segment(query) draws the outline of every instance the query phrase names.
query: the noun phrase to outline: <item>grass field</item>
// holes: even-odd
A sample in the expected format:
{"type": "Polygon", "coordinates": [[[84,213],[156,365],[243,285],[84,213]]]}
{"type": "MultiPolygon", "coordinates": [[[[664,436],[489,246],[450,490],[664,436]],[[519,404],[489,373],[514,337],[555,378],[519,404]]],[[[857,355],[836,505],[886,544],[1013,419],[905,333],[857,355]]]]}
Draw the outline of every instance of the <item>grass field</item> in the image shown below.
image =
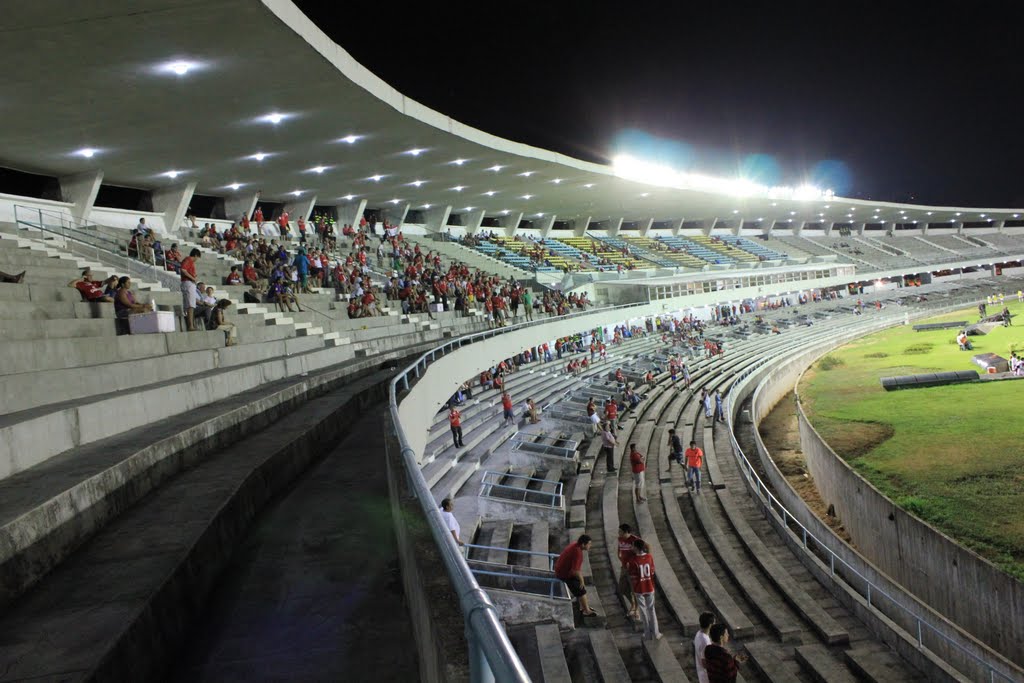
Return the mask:
{"type": "MultiPolygon", "coordinates": [[[[879,377],[939,371],[979,369],[969,361],[974,354],[993,352],[1008,358],[1012,343],[1021,355],[1024,344],[1024,304],[1008,303],[1018,327],[998,328],[986,336],[972,337],[973,352],[960,351],[955,341],[956,330],[914,332],[910,326],[884,331],[850,343],[820,360],[805,375],[799,390],[805,410],[822,437],[853,467],[898,504],[984,556],[1018,578],[1024,580],[1024,414],[1024,379],[886,392],[880,385],[879,377]]],[[[976,308],[921,321],[977,320],[976,308]]]]}

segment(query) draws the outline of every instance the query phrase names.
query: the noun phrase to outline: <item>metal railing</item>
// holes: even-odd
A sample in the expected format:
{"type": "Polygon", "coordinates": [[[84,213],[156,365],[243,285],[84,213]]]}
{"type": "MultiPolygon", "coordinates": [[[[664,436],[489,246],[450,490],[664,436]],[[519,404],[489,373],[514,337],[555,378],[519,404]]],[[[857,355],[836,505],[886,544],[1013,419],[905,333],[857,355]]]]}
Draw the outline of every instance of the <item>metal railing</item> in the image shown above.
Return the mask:
{"type": "MultiPolygon", "coordinates": [[[[816,535],[799,521],[776,497],[769,486],[765,484],[744,452],[736,437],[733,410],[727,410],[729,438],[733,451],[739,462],[741,471],[747,480],[756,500],[764,506],[766,513],[776,515],[781,523],[799,538],[804,549],[811,552],[811,545],[827,556],[830,574],[834,581],[841,581],[853,590],[864,595],[868,607],[882,612],[877,603],[880,596],[900,613],[911,618],[916,628],[916,637],[918,648],[925,649],[924,640],[926,632],[937,636],[947,645],[986,671],[990,682],[999,681],[1014,683],[1018,680],[998,670],[990,663],[969,650],[908,608],[897,598],[876,584],[837,554],[824,539],[816,535]],[[841,573],[837,575],[837,566],[859,580],[861,586],[852,583],[841,573]]],[[[730,394],[738,393],[737,388],[751,379],[753,373],[763,368],[770,360],[748,368],[737,377],[731,388],[730,394]]],[[[870,333],[899,323],[899,318],[887,320],[885,325],[872,325],[864,333],[870,333]]],[[[834,342],[827,342],[816,347],[826,349],[836,346],[834,342]]],[[[962,302],[942,309],[955,309],[963,307],[962,302]]],[[[777,360],[786,361],[793,357],[789,355],[777,360]]],[[[838,343],[848,343],[849,339],[845,338],[838,343]]],[[[928,316],[935,315],[936,311],[931,311],[928,316]]]]}
{"type": "MultiPolygon", "coordinates": [[[[533,557],[545,557],[548,561],[548,571],[553,571],[554,563],[558,556],[557,554],[539,551],[530,551],[499,546],[491,546],[475,544],[463,544],[463,548],[470,550],[479,550],[504,552],[521,555],[525,555],[533,557]]],[[[485,562],[487,560],[472,560],[470,561],[485,562]]]]}
{"type": "Polygon", "coordinates": [[[483,475],[479,496],[515,502],[543,505],[554,508],[564,508],[563,487],[562,483],[551,480],[501,472],[487,471],[483,475]],[[519,481],[538,483],[542,486],[554,484],[554,491],[547,491],[540,489],[532,489],[527,486],[516,486],[498,483],[506,478],[519,481]],[[537,502],[537,498],[547,503],[537,502]]]}

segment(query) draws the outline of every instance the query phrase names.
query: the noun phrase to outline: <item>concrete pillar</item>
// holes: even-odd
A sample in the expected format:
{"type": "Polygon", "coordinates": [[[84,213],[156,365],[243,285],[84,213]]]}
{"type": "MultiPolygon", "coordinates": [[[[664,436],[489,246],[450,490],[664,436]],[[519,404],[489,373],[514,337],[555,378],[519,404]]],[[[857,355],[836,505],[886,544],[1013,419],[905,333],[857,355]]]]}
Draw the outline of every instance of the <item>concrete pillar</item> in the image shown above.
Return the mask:
{"type": "Polygon", "coordinates": [[[243,214],[251,218],[253,212],[259,199],[259,194],[255,192],[251,193],[237,193],[224,199],[224,207],[226,219],[238,222],[243,214]]]}
{"type": "Polygon", "coordinates": [[[761,230],[764,235],[770,238],[772,234],[776,220],[772,219],[768,219],[761,222],[761,230]]]}
{"type": "Polygon", "coordinates": [[[639,221],[639,234],[645,237],[647,236],[652,227],[654,222],[654,217],[639,221]]]}
{"type": "Polygon", "coordinates": [[[716,218],[706,219],[704,220],[702,226],[702,233],[706,236],[710,236],[718,219],[716,218]]]}
{"type": "Polygon", "coordinates": [[[477,209],[463,214],[464,219],[464,226],[467,234],[475,234],[479,229],[485,216],[485,209],[477,209]]]}
{"type": "Polygon", "coordinates": [[[427,233],[439,233],[445,231],[452,207],[450,204],[445,206],[434,206],[424,211],[425,219],[424,227],[427,233]]]}
{"type": "Polygon", "coordinates": [[[408,214],[410,207],[409,203],[400,204],[396,205],[391,205],[391,208],[387,209],[385,212],[390,219],[391,224],[401,228],[408,214]]]}
{"type": "Polygon", "coordinates": [[[993,222],[993,226],[996,227],[999,232],[1003,232],[1005,227],[1005,220],[999,220],[993,222]]]}
{"type": "Polygon", "coordinates": [[[739,236],[741,235],[743,223],[744,221],[742,217],[736,218],[736,224],[732,231],[735,236],[739,236]]]}
{"type": "Polygon", "coordinates": [[[152,204],[155,213],[163,214],[165,230],[168,233],[175,233],[180,228],[196,187],[196,181],[152,191],[152,204]]]}
{"type": "Polygon", "coordinates": [[[340,235],[340,228],[345,225],[357,226],[361,217],[362,217],[368,202],[364,199],[349,204],[337,206],[336,209],[338,216],[338,228],[336,232],[340,235]]]}
{"type": "Polygon", "coordinates": [[[895,231],[895,221],[883,222],[883,228],[885,232],[886,236],[892,237],[895,231]]]}
{"type": "Polygon", "coordinates": [[[831,236],[832,231],[834,226],[834,222],[824,222],[823,227],[825,236],[831,236]]]}
{"type": "Polygon", "coordinates": [[[577,217],[574,222],[574,236],[581,237],[585,235],[591,219],[590,215],[585,217],[577,217]]]}
{"type": "Polygon", "coordinates": [[[609,236],[615,236],[619,234],[623,221],[623,217],[619,217],[617,218],[610,218],[608,222],[608,226],[605,233],[609,236]]]}
{"type": "Polygon", "coordinates": [[[538,226],[542,238],[546,238],[550,235],[557,217],[554,213],[549,216],[543,216],[533,222],[538,226]]]}
{"type": "Polygon", "coordinates": [[[510,212],[509,214],[503,215],[500,221],[505,230],[506,236],[513,237],[517,231],[520,223],[524,214],[521,212],[510,212]]]}
{"type": "Polygon", "coordinates": [[[283,210],[288,213],[291,225],[297,224],[298,219],[301,217],[308,221],[316,202],[317,197],[315,195],[308,198],[301,198],[293,202],[286,203],[283,210]]]}
{"type": "Polygon", "coordinates": [[[806,221],[798,220],[795,219],[790,222],[792,234],[795,236],[800,236],[803,230],[806,221]]]}
{"type": "Polygon", "coordinates": [[[953,226],[956,231],[957,235],[962,235],[964,230],[964,223],[961,221],[954,221],[953,226]]]}
{"type": "Polygon", "coordinates": [[[857,236],[863,236],[865,232],[866,226],[866,222],[860,222],[854,223],[851,227],[852,231],[856,232],[857,236]]]}
{"type": "Polygon", "coordinates": [[[79,223],[84,223],[88,220],[103,179],[103,170],[95,170],[62,177],[58,179],[61,197],[66,202],[73,204],[70,210],[73,219],[79,223]]]}
{"type": "Polygon", "coordinates": [[[676,221],[674,222],[670,233],[674,236],[678,236],[680,233],[682,228],[685,221],[685,217],[681,217],[676,221]]]}
{"type": "Polygon", "coordinates": [[[929,233],[930,227],[930,223],[926,222],[924,222],[921,227],[921,232],[923,236],[927,236],[929,233]]]}

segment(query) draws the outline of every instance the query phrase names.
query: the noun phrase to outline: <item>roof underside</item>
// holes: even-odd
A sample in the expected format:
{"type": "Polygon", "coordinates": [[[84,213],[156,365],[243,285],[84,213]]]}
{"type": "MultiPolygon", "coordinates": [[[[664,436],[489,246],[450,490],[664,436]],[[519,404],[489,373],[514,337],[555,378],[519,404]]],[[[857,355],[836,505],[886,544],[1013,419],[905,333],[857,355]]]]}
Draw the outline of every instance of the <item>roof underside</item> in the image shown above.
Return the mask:
{"type": "Polygon", "coordinates": [[[905,205],[834,198],[806,201],[748,197],[654,186],[616,177],[611,168],[580,161],[482,133],[409,100],[371,74],[321,32],[287,0],[103,0],[69,3],[64,0],[35,0],[6,7],[3,34],[5,67],[0,74],[0,164],[60,176],[102,168],[105,183],[148,189],[195,181],[200,194],[223,196],[260,190],[264,199],[286,201],[297,191],[329,206],[366,199],[369,205],[452,206],[454,211],[483,210],[488,214],[558,215],[559,219],[689,221],[915,222],[1015,220],[1024,210],[905,205]],[[192,61],[196,67],[183,77],[158,68],[172,60],[192,61]],[[259,119],[274,111],[286,115],[277,125],[259,119]],[[74,154],[85,147],[99,150],[90,160],[74,154]],[[262,162],[251,158],[258,151],[268,155],[262,162]],[[162,174],[172,170],[181,172],[175,180],[162,174]],[[353,144],[342,141],[349,135],[361,136],[353,144]]]}

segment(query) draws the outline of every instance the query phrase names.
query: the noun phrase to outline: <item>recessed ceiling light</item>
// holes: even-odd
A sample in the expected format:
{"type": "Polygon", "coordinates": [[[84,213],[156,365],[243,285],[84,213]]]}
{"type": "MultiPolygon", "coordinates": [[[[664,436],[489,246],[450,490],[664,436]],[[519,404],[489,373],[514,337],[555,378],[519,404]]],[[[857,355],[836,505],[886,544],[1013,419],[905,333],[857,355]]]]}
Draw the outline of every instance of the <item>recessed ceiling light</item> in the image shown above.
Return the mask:
{"type": "Polygon", "coordinates": [[[377,174],[376,174],[372,176],[367,179],[375,182],[379,182],[383,177],[383,175],[377,174]]]}
{"type": "Polygon", "coordinates": [[[340,139],[340,141],[349,144],[353,144],[361,138],[362,136],[351,134],[340,139]]]}
{"type": "Polygon", "coordinates": [[[164,73],[173,74],[177,76],[184,76],[192,70],[196,68],[198,64],[194,62],[182,60],[176,60],[162,64],[158,70],[164,73]]]}
{"type": "Polygon", "coordinates": [[[299,196],[303,194],[303,191],[301,190],[294,190],[296,191],[292,191],[291,194],[293,196],[299,196]]]}
{"type": "Polygon", "coordinates": [[[414,148],[409,150],[405,153],[414,156],[418,156],[426,150],[422,148],[414,148]]]}
{"type": "Polygon", "coordinates": [[[475,208],[471,206],[469,206],[464,208],[465,211],[471,211],[475,208]]]}
{"type": "Polygon", "coordinates": [[[772,204],[770,204],[774,207],[777,206],[777,202],[772,202],[772,204]]]}
{"type": "Polygon", "coordinates": [[[459,185],[451,188],[453,191],[460,192],[464,189],[465,189],[465,186],[459,185]]]}
{"type": "Polygon", "coordinates": [[[492,190],[490,190],[484,193],[484,194],[488,196],[494,196],[496,193],[496,191],[492,190]]]}
{"type": "Polygon", "coordinates": [[[236,191],[241,188],[241,184],[236,182],[229,185],[228,186],[231,190],[236,191]]]}
{"type": "Polygon", "coordinates": [[[589,184],[584,184],[584,186],[582,187],[589,189],[594,187],[594,184],[592,183],[587,183],[589,184]]]}
{"type": "Polygon", "coordinates": [[[460,166],[466,163],[467,159],[460,158],[454,160],[449,163],[460,166]]]}
{"type": "Polygon", "coordinates": [[[731,212],[734,214],[738,214],[739,212],[739,210],[735,210],[735,209],[731,212]]]}
{"type": "Polygon", "coordinates": [[[535,172],[533,171],[526,171],[518,174],[519,176],[528,177],[532,176],[535,172]]]}
{"type": "Polygon", "coordinates": [[[542,212],[540,212],[534,215],[537,217],[543,217],[545,214],[542,212]]]}
{"type": "Polygon", "coordinates": [[[425,183],[427,181],[421,180],[415,180],[410,183],[410,185],[417,187],[419,187],[425,183]]]}
{"type": "Polygon", "coordinates": [[[510,212],[509,210],[505,209],[506,210],[502,210],[502,214],[504,215],[508,215],[510,212]]]}
{"type": "Polygon", "coordinates": [[[790,214],[792,216],[796,215],[796,212],[795,211],[791,211],[790,214]]]}
{"type": "Polygon", "coordinates": [[[961,212],[956,212],[955,216],[961,216],[961,212]]]}
{"type": "Polygon", "coordinates": [[[423,205],[423,209],[429,209],[431,208],[431,204],[428,203],[423,205]]]}
{"type": "Polygon", "coordinates": [[[830,208],[830,205],[827,204],[823,207],[827,209],[830,208]]]}
{"type": "Polygon", "coordinates": [[[1019,214],[1013,214],[1013,218],[1018,218],[1019,216],[1019,214]]]}
{"type": "Polygon", "coordinates": [[[980,214],[981,219],[982,218],[984,218],[988,215],[986,214],[980,214]]]}
{"type": "Polygon", "coordinates": [[[310,169],[309,168],[310,172],[315,172],[313,173],[321,174],[326,170],[326,166],[317,166],[310,169]]]}
{"type": "Polygon", "coordinates": [[[177,170],[171,170],[164,173],[163,174],[163,175],[172,179],[176,178],[181,172],[177,170]]]}
{"type": "Polygon", "coordinates": [[[75,155],[80,156],[86,158],[92,158],[99,150],[92,148],[84,148],[74,152],[75,155]]]}
{"type": "Polygon", "coordinates": [[[263,116],[260,120],[276,125],[282,122],[286,118],[285,114],[278,112],[273,112],[263,116]]]}
{"type": "Polygon", "coordinates": [[[640,196],[645,198],[649,196],[651,194],[649,193],[642,193],[640,196]]]}
{"type": "Polygon", "coordinates": [[[533,198],[533,195],[529,194],[527,194],[522,196],[522,199],[527,200],[529,200],[533,198]]]}
{"type": "Polygon", "coordinates": [[[354,195],[350,194],[343,196],[343,198],[347,201],[352,201],[355,197],[354,195]]]}
{"type": "Polygon", "coordinates": [[[400,201],[399,199],[395,198],[391,200],[390,199],[390,203],[394,205],[397,205],[400,201]]]}
{"type": "Polygon", "coordinates": [[[501,169],[505,167],[501,165],[495,165],[487,169],[491,171],[496,172],[500,171],[501,169]]]}
{"type": "Polygon", "coordinates": [[[563,181],[562,180],[561,178],[556,178],[551,181],[551,182],[555,184],[559,184],[563,181]]]}
{"type": "Polygon", "coordinates": [[[257,152],[249,157],[257,161],[263,161],[268,155],[265,153],[261,152],[257,152]]]}
{"type": "Polygon", "coordinates": [[[929,216],[933,214],[934,213],[930,211],[926,213],[928,214],[926,215],[930,215],[929,216]]]}

